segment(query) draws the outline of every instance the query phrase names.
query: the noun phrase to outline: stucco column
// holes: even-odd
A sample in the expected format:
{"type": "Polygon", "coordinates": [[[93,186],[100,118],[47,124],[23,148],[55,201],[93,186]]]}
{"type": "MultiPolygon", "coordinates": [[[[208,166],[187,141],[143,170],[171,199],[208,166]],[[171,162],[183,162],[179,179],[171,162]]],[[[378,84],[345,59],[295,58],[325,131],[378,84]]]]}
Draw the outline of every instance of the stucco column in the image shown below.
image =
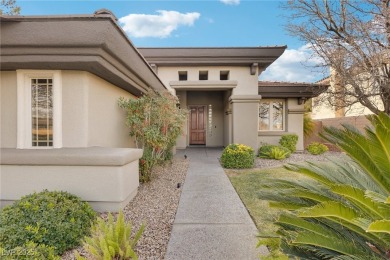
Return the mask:
{"type": "Polygon", "coordinates": [[[303,104],[299,105],[296,99],[288,99],[287,109],[288,107],[287,116],[287,123],[288,131],[289,133],[293,133],[298,135],[298,140],[297,145],[296,147],[298,152],[300,152],[304,150],[304,145],[303,124],[303,115],[305,112],[304,106],[303,104]]]}
{"type": "Polygon", "coordinates": [[[232,105],[232,117],[233,125],[232,142],[237,143],[244,144],[250,146],[256,150],[258,149],[258,113],[259,101],[262,97],[259,95],[234,95],[230,97],[230,101],[232,105]]]}

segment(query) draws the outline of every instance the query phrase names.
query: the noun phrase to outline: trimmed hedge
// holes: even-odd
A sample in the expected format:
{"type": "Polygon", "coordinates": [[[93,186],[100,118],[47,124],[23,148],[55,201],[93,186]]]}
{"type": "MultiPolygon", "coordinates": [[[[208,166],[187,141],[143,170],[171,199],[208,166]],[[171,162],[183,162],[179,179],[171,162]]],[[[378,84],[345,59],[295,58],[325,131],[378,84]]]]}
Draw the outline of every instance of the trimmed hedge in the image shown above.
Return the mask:
{"type": "Polygon", "coordinates": [[[223,151],[221,158],[221,163],[224,168],[237,169],[249,168],[253,168],[254,166],[254,159],[255,157],[253,148],[250,147],[242,144],[229,144],[223,151]]]}

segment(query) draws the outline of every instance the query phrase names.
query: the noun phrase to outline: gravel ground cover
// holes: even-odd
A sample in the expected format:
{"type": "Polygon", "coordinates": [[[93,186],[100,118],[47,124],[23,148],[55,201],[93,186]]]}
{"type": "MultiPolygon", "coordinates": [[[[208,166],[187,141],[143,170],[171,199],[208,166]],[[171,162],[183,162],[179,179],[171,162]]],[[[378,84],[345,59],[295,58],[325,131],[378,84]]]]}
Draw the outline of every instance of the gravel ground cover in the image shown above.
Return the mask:
{"type": "MultiPolygon", "coordinates": [[[[145,229],[143,234],[137,245],[136,250],[140,260],[145,259],[151,260],[156,259],[163,259],[167,249],[171,231],[178,205],[182,188],[188,168],[188,160],[176,158],[174,158],[172,163],[168,163],[163,166],[157,166],[154,170],[151,182],[140,185],[138,192],[135,198],[125,207],[124,212],[126,221],[131,221],[134,231],[138,230],[141,224],[145,224],[145,229]],[[178,183],[182,184],[178,189],[178,183]]],[[[74,259],[73,252],[68,252],[61,258],[65,260],[74,259]]],[[[86,257],[87,257],[81,248],[77,248],[79,252],[86,257]]],[[[106,218],[107,214],[102,212],[101,217],[106,218]]]]}
{"type": "Polygon", "coordinates": [[[278,167],[285,164],[291,163],[295,163],[307,161],[326,161],[331,157],[339,157],[344,154],[343,153],[337,152],[333,152],[329,151],[323,154],[319,155],[312,155],[306,151],[302,153],[293,153],[290,157],[283,160],[276,160],[270,159],[256,158],[255,162],[256,164],[256,168],[263,168],[278,167]]]}

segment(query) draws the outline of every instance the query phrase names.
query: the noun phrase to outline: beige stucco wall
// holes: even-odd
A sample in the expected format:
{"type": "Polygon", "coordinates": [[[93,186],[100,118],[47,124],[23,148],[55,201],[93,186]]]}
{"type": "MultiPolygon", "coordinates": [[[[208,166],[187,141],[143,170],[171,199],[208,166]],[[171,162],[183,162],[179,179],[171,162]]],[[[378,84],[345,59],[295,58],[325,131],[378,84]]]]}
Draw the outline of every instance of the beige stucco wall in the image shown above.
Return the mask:
{"type": "MultiPolygon", "coordinates": [[[[177,66],[161,67],[157,69],[158,76],[166,86],[175,92],[173,88],[170,86],[170,82],[178,82],[179,78],[178,71],[187,71],[187,81],[192,82],[202,82],[203,87],[207,87],[207,81],[199,81],[199,71],[208,71],[208,81],[212,82],[216,82],[220,81],[220,71],[229,71],[228,81],[238,82],[230,91],[228,86],[222,91],[217,92],[213,91],[188,91],[184,96],[185,90],[177,90],[182,106],[186,103],[186,108],[190,105],[212,105],[213,109],[212,127],[209,126],[209,120],[207,120],[206,146],[226,146],[230,143],[234,142],[234,134],[236,131],[236,142],[244,138],[244,142],[256,147],[257,139],[257,121],[252,119],[257,117],[257,103],[255,102],[248,108],[248,104],[243,105],[242,108],[237,109],[241,105],[236,105],[237,115],[234,120],[233,106],[229,100],[231,95],[239,96],[246,95],[258,95],[258,89],[257,87],[258,77],[257,73],[251,75],[250,70],[250,66],[177,66]],[[248,126],[252,131],[250,141],[245,139],[248,135],[248,126]],[[251,109],[249,114],[247,109],[251,109]],[[243,137],[238,137],[238,134],[243,137]]],[[[177,143],[177,148],[184,148],[189,144],[188,125],[185,137],[179,137],[177,143]]],[[[213,85],[209,87],[213,90],[213,85]]]]}
{"type": "Polygon", "coordinates": [[[248,101],[240,101],[236,100],[238,101],[233,101],[232,106],[232,121],[233,119],[232,125],[233,131],[232,129],[233,135],[232,142],[235,143],[244,144],[257,149],[257,137],[258,119],[257,121],[258,115],[258,102],[254,101],[246,102],[248,101]]]}
{"type": "Polygon", "coordinates": [[[62,113],[63,125],[62,123],[63,131],[63,147],[88,147],[88,142],[88,87],[86,77],[87,73],[82,71],[62,71],[62,113]]]}
{"type": "Polygon", "coordinates": [[[17,90],[16,83],[17,85],[16,76],[16,71],[1,71],[0,74],[1,75],[0,80],[0,147],[9,148],[15,148],[17,140],[17,90]]]}
{"type": "Polygon", "coordinates": [[[303,121],[304,105],[299,105],[297,98],[290,98],[286,100],[285,122],[286,126],[285,131],[266,131],[268,132],[260,131],[258,133],[258,142],[260,147],[263,144],[273,144],[277,145],[282,135],[289,134],[297,134],[298,136],[297,151],[304,151],[304,146],[303,125],[303,121]]]}
{"type": "MultiPolygon", "coordinates": [[[[62,147],[88,147],[93,146],[116,147],[134,147],[134,143],[128,134],[128,129],[125,124],[125,113],[117,104],[118,98],[122,96],[126,98],[134,97],[129,93],[88,72],[78,71],[62,71],[62,147]]],[[[1,78],[0,93],[1,109],[0,114],[1,118],[0,131],[0,147],[5,148],[16,148],[17,142],[17,83],[15,71],[1,71],[1,78]]]]}
{"type": "Polygon", "coordinates": [[[133,96],[129,93],[111,84],[92,74],[87,73],[88,91],[88,146],[119,147],[134,147],[135,144],[129,136],[129,131],[125,124],[125,112],[119,107],[117,102],[119,97],[124,97],[127,99],[133,96]]]}
{"type": "Polygon", "coordinates": [[[182,66],[178,67],[158,67],[158,75],[166,87],[172,89],[168,82],[179,80],[178,75],[178,71],[187,71],[188,81],[199,81],[199,71],[208,71],[208,81],[220,81],[220,71],[229,71],[229,80],[233,80],[237,81],[237,86],[233,90],[233,95],[257,95],[258,90],[257,88],[258,76],[256,72],[253,76],[250,73],[250,66],[246,66],[242,67],[234,66],[182,66]]]}
{"type": "MultiPolygon", "coordinates": [[[[187,146],[188,125],[188,116],[187,119],[183,126],[183,132],[177,139],[176,144],[176,148],[179,149],[185,149],[187,146]]],[[[181,109],[187,109],[187,91],[177,91],[176,94],[178,96],[180,104],[181,109]]]]}
{"type": "Polygon", "coordinates": [[[223,94],[224,114],[224,137],[223,144],[226,148],[226,146],[233,142],[232,139],[232,133],[233,129],[232,124],[232,106],[229,100],[229,99],[231,95],[231,91],[225,91],[223,94]]]}
{"type": "MultiPolygon", "coordinates": [[[[223,99],[223,92],[219,91],[210,91],[206,92],[200,91],[187,91],[187,107],[194,105],[204,105],[206,108],[206,146],[211,147],[218,147],[223,146],[224,125],[223,120],[224,120],[223,99]],[[212,114],[210,117],[210,104],[212,107],[212,114]]],[[[189,138],[187,135],[187,144],[189,138]]]]}

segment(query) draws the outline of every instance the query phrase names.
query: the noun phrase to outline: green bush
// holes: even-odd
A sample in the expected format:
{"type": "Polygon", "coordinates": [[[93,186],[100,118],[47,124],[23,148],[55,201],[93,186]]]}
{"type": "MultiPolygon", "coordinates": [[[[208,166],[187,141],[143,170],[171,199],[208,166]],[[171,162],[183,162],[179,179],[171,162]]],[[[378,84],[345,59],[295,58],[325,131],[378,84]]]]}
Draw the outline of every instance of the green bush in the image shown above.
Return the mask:
{"type": "Polygon", "coordinates": [[[0,213],[0,246],[7,250],[21,246],[30,241],[40,245],[53,246],[56,254],[60,255],[66,250],[79,245],[82,238],[89,233],[92,220],[95,218],[95,213],[88,203],[82,201],[77,197],[66,192],[58,191],[48,191],[46,190],[39,193],[35,193],[22,197],[20,201],[17,201],[12,205],[5,207],[0,213]]]}
{"type": "Polygon", "coordinates": [[[279,141],[280,145],[288,149],[293,153],[296,151],[296,147],[298,140],[298,136],[295,134],[286,134],[288,135],[283,135],[279,141]]]}
{"type": "Polygon", "coordinates": [[[278,159],[276,160],[284,159],[290,157],[291,153],[290,150],[282,146],[274,145],[264,145],[260,147],[258,151],[258,155],[260,158],[271,159],[278,159]]]}
{"type": "Polygon", "coordinates": [[[241,169],[244,168],[252,168],[254,165],[254,151],[251,147],[241,144],[229,144],[223,151],[221,158],[222,167],[227,168],[241,169]]]}
{"type": "MultiPolygon", "coordinates": [[[[90,237],[86,237],[84,243],[84,248],[90,255],[95,257],[95,259],[116,259],[120,260],[133,259],[139,259],[134,250],[134,249],[144,230],[144,225],[141,226],[132,239],[131,236],[132,230],[132,226],[130,223],[126,224],[124,220],[124,216],[121,210],[115,223],[111,214],[108,215],[108,222],[106,222],[100,218],[97,221],[92,227],[92,233],[90,237]]],[[[85,259],[76,252],[76,259],[79,260],[85,259]]]]}
{"type": "Polygon", "coordinates": [[[328,147],[325,145],[321,143],[316,142],[312,142],[314,143],[309,144],[307,148],[307,150],[310,154],[317,155],[325,153],[327,150],[328,152],[328,147]]]}
{"type": "Polygon", "coordinates": [[[177,97],[168,92],[157,92],[151,91],[136,99],[131,98],[127,100],[122,97],[118,100],[118,105],[126,111],[126,123],[130,130],[130,136],[134,137],[137,148],[141,148],[145,151],[140,162],[140,181],[145,182],[151,180],[151,172],[154,166],[172,158],[172,149],[176,142],[177,137],[182,133],[184,123],[187,117],[188,111],[184,109],[180,109],[177,105],[179,101],[177,97]]]}
{"type": "Polygon", "coordinates": [[[54,247],[49,246],[41,244],[41,245],[31,242],[29,242],[22,246],[21,246],[8,250],[2,249],[0,246],[0,258],[3,260],[12,260],[16,259],[21,260],[35,260],[39,259],[52,260],[59,260],[62,258],[55,254],[54,247]]]}

